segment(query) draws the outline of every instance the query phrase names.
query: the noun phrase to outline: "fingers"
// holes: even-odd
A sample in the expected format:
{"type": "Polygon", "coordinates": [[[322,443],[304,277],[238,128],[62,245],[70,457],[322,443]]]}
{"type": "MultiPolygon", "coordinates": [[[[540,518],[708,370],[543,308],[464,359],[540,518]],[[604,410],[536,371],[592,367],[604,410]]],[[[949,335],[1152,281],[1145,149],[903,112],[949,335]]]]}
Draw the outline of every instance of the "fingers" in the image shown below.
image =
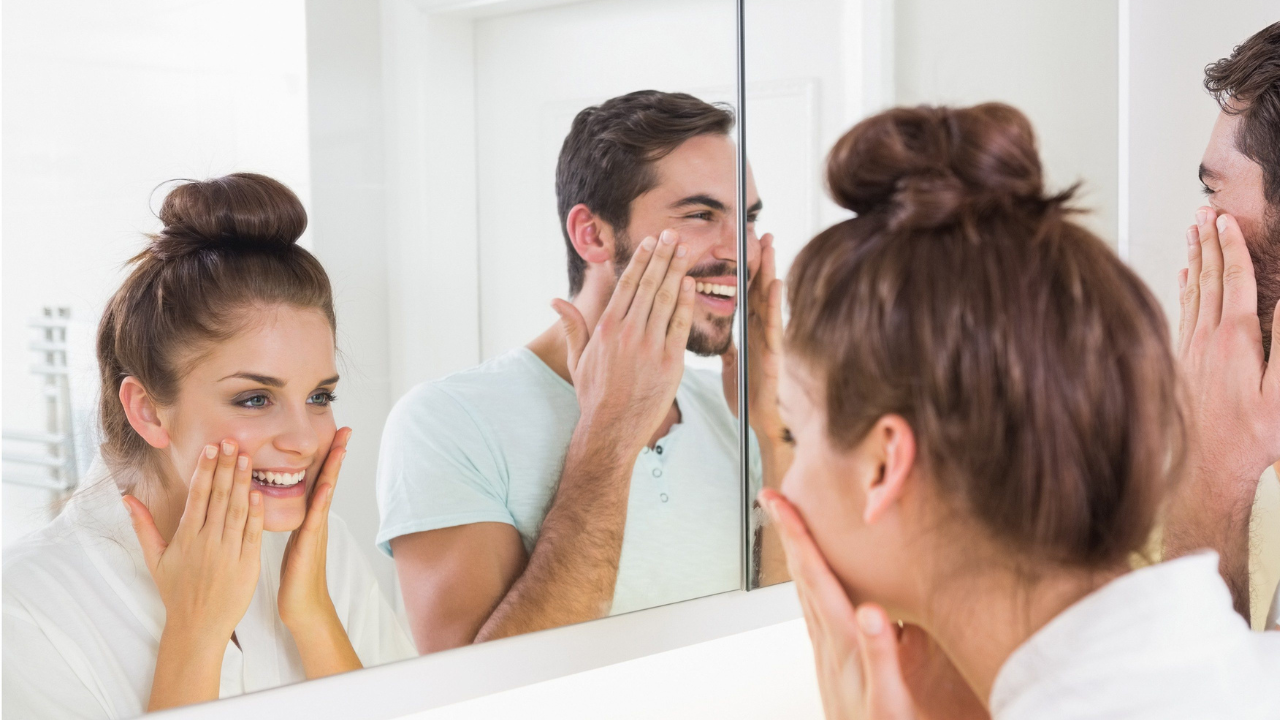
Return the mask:
{"type": "Polygon", "coordinates": [[[763,489],[759,496],[761,504],[767,509],[782,542],[791,576],[798,586],[805,586],[818,613],[823,616],[830,627],[852,627],[855,621],[853,605],[812,538],[798,512],[780,493],[771,489],[763,489]]]}
{"type": "Polygon", "coordinates": [[[1223,257],[1215,221],[1216,215],[1210,208],[1202,208],[1197,217],[1200,242],[1199,306],[1196,327],[1196,333],[1209,332],[1216,328],[1221,320],[1223,284],[1223,257]]]}
{"type": "Polygon", "coordinates": [[[237,445],[232,441],[224,440],[221,444],[214,473],[204,525],[205,529],[215,533],[215,537],[221,536],[226,519],[226,515],[233,485],[237,445]]]}
{"type": "Polygon", "coordinates": [[[676,246],[673,256],[655,296],[653,306],[648,318],[648,332],[658,337],[665,336],[681,293],[681,284],[688,270],[689,261],[688,248],[685,244],[681,243],[676,246]]]}
{"type": "Polygon", "coordinates": [[[1257,317],[1257,291],[1253,265],[1245,239],[1234,216],[1222,214],[1216,218],[1216,228],[1223,259],[1223,317],[1246,317],[1252,319],[1257,317]]]}
{"type": "Polygon", "coordinates": [[[244,529],[243,540],[241,546],[241,558],[260,556],[261,548],[261,541],[264,525],[264,506],[261,492],[252,489],[249,494],[249,501],[248,518],[244,529]]]}
{"type": "Polygon", "coordinates": [[[754,284],[767,291],[772,285],[776,277],[776,252],[774,247],[772,234],[766,233],[761,239],[761,257],[760,266],[754,284]]]}
{"type": "Polygon", "coordinates": [[[766,346],[771,353],[779,354],[782,352],[783,334],[782,309],[782,300],[783,282],[775,279],[770,286],[768,292],[767,322],[766,331],[766,346]]]}
{"type": "Polygon", "coordinates": [[[1199,279],[1202,271],[1200,238],[1198,226],[1193,225],[1187,231],[1188,255],[1187,281],[1184,290],[1182,304],[1182,320],[1181,324],[1183,331],[1180,354],[1185,353],[1189,346],[1199,321],[1200,284],[1199,279]]]}
{"type": "Polygon", "coordinates": [[[566,340],[568,363],[570,370],[576,369],[580,358],[590,338],[590,332],[586,322],[581,313],[572,303],[560,299],[552,300],[552,308],[559,314],[566,340]]]}
{"type": "Polygon", "coordinates": [[[236,459],[232,485],[223,533],[223,540],[237,545],[242,540],[249,511],[249,496],[251,485],[252,470],[249,457],[241,453],[236,459]]]}
{"type": "Polygon", "coordinates": [[[657,295],[668,273],[668,269],[676,251],[678,237],[674,231],[663,230],[656,248],[639,282],[638,286],[625,317],[631,322],[637,323],[641,328],[647,324],[657,295]]]}
{"type": "Polygon", "coordinates": [[[898,654],[898,638],[896,632],[891,628],[889,618],[883,609],[871,603],[865,603],[856,611],[860,653],[867,686],[868,712],[869,717],[889,719],[914,717],[914,706],[903,676],[898,654]]]}
{"type": "Polygon", "coordinates": [[[207,507],[219,448],[214,445],[206,445],[199,458],[189,486],[185,509],[176,534],[197,533],[202,529],[205,523],[207,507]]]}
{"type": "Polygon", "coordinates": [[[691,278],[686,276],[680,280],[680,292],[678,301],[667,330],[667,341],[666,348],[668,355],[682,354],[687,346],[689,335],[691,330],[693,310],[695,299],[695,281],[691,278]]]}
{"type": "Polygon", "coordinates": [[[1176,348],[1179,353],[1181,353],[1185,340],[1188,336],[1186,331],[1187,321],[1187,291],[1186,293],[1188,269],[1185,268],[1179,271],[1178,278],[1180,313],[1176,348]]]}
{"type": "Polygon", "coordinates": [[[124,495],[123,501],[129,514],[133,528],[141,546],[148,569],[154,576],[160,559],[167,546],[156,526],[149,511],[141,501],[130,495],[124,495]]]}
{"type": "Polygon", "coordinates": [[[303,530],[318,531],[326,522],[341,465],[347,452],[346,445],[351,433],[351,428],[342,428],[336,435],[318,479],[303,524],[303,530]]]}
{"type": "Polygon", "coordinates": [[[646,237],[636,249],[627,267],[619,278],[618,282],[602,316],[602,320],[608,318],[614,322],[620,322],[627,314],[637,290],[641,278],[649,264],[650,259],[657,244],[656,238],[646,237]]]}

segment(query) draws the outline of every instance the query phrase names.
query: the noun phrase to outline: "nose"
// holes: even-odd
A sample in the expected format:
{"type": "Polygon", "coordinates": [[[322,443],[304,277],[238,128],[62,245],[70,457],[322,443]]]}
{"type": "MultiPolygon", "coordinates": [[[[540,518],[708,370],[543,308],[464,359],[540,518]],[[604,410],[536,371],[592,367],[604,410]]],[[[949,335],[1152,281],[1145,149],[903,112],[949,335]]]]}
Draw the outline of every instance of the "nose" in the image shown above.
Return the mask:
{"type": "Polygon", "coordinates": [[[316,454],[320,439],[311,421],[311,415],[305,406],[292,407],[285,413],[282,419],[282,425],[275,436],[273,444],[280,451],[303,458],[310,458],[316,454]]]}

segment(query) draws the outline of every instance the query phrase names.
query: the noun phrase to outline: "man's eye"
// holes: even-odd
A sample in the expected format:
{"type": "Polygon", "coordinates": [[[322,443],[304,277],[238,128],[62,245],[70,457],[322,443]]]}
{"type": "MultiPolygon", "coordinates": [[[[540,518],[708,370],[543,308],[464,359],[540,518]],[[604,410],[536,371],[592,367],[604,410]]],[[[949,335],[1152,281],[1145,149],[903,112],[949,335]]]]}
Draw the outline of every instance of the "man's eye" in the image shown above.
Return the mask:
{"type": "Polygon", "coordinates": [[[313,394],[308,401],[310,404],[324,406],[328,405],[336,400],[336,395],[329,391],[322,391],[313,394]]]}
{"type": "Polygon", "coordinates": [[[252,408],[261,408],[266,406],[269,401],[267,396],[260,394],[250,396],[239,401],[238,404],[243,407],[252,408]]]}
{"type": "Polygon", "coordinates": [[[711,219],[711,212],[700,212],[691,214],[685,217],[692,219],[709,220],[711,219]]]}
{"type": "Polygon", "coordinates": [[[1207,196],[1214,194],[1215,191],[1207,185],[1202,185],[1202,193],[1207,196]]]}

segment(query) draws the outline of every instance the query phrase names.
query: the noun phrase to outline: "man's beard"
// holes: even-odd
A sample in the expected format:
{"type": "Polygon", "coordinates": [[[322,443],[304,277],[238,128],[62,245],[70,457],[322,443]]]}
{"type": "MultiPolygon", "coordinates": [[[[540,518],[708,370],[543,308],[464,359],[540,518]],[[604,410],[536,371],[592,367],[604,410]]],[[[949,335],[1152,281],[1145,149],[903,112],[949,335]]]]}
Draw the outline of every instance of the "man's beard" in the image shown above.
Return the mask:
{"type": "MultiPolygon", "coordinates": [[[[713,316],[707,320],[708,327],[700,327],[695,317],[691,324],[690,333],[686,346],[687,350],[702,357],[712,357],[721,355],[728,351],[733,342],[732,331],[733,316],[725,317],[713,316]]],[[[617,231],[615,236],[614,264],[617,281],[629,263],[635,249],[626,231],[617,231]]],[[[723,262],[698,270],[698,274],[689,273],[689,277],[716,277],[736,273],[730,264],[723,262]]]]}
{"type": "Polygon", "coordinates": [[[1276,306],[1280,298],[1280,208],[1274,209],[1269,208],[1261,225],[1261,237],[1247,243],[1254,266],[1257,290],[1257,311],[1261,327],[1264,358],[1269,360],[1271,345],[1273,319],[1276,306]]]}

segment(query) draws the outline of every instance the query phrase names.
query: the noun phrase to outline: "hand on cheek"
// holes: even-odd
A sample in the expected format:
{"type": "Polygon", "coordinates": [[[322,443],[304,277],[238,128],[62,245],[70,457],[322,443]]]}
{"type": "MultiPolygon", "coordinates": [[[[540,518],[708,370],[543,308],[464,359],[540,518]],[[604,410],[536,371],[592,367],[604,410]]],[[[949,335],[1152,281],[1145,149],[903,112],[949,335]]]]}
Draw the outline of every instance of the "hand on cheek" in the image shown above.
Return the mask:
{"type": "Polygon", "coordinates": [[[862,718],[869,720],[929,720],[933,718],[987,718],[987,713],[947,659],[927,639],[923,631],[911,625],[899,631],[882,608],[870,602],[855,607],[821,553],[796,509],[778,492],[766,488],[758,497],[776,527],[786,553],[788,567],[802,605],[815,655],[819,686],[827,719],[862,718]],[[909,687],[902,667],[927,668],[927,673],[916,672],[909,687]],[[925,664],[919,656],[925,648],[936,651],[925,664]]]}

